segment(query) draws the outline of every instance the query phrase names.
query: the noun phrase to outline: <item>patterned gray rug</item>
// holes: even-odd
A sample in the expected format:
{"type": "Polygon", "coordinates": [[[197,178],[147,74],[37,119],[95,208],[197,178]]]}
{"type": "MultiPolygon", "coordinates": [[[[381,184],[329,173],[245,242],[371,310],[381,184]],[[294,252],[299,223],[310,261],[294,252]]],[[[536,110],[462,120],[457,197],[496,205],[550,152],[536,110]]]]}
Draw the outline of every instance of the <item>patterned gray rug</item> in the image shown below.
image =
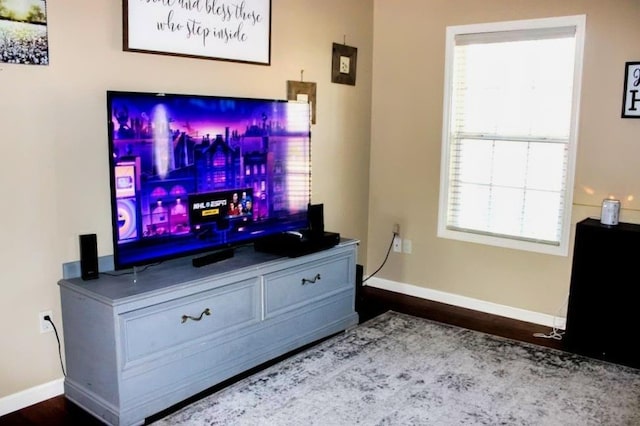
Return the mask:
{"type": "Polygon", "coordinates": [[[203,399],[155,423],[163,425],[450,425],[640,425],[640,370],[590,359],[555,350],[510,340],[393,312],[388,312],[203,399]]]}

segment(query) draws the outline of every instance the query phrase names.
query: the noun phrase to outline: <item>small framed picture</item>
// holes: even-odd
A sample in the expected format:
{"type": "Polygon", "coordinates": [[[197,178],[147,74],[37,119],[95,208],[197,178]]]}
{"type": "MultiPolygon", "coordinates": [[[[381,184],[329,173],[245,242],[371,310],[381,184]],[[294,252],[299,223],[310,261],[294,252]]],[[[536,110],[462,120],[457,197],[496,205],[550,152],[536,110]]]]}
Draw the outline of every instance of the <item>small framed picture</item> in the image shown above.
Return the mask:
{"type": "Polygon", "coordinates": [[[625,74],[624,87],[622,111],[622,118],[640,118],[640,62],[627,62],[625,65],[625,74]]]}
{"type": "Polygon", "coordinates": [[[28,65],[49,65],[49,54],[47,13],[46,0],[14,0],[8,1],[0,0],[0,64],[4,63],[28,65]]]}
{"type": "Polygon", "coordinates": [[[316,94],[317,86],[315,82],[287,81],[287,100],[293,100],[307,102],[311,104],[311,123],[316,125],[316,94]]]}
{"type": "Polygon", "coordinates": [[[333,43],[332,54],[332,82],[341,84],[356,85],[357,48],[349,46],[343,44],[333,43]]]}

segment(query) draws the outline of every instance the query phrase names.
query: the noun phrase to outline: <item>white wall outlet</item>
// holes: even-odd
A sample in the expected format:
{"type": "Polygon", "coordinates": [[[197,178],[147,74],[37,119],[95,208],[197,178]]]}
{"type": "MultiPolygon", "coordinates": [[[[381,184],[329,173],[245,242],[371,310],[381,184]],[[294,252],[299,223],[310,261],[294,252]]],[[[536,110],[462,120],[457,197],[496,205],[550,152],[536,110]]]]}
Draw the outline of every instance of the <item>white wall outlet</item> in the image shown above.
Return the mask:
{"type": "Polygon", "coordinates": [[[41,312],[38,314],[39,322],[40,333],[45,333],[52,332],[54,329],[52,323],[44,319],[47,316],[53,321],[52,311],[48,310],[50,311],[45,311],[41,312]]]}
{"type": "Polygon", "coordinates": [[[412,252],[412,241],[408,239],[405,238],[402,243],[402,249],[403,253],[407,254],[411,254],[412,252]]]}
{"type": "Polygon", "coordinates": [[[393,251],[398,253],[402,252],[402,239],[397,235],[396,235],[393,240],[393,251]]]}

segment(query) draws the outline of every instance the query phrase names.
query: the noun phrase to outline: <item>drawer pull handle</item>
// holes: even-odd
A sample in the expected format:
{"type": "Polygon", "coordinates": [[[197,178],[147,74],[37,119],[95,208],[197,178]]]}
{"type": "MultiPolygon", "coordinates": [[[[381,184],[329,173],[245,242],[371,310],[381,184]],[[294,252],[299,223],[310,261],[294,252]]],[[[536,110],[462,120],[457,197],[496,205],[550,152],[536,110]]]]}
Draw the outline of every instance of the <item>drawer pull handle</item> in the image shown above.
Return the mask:
{"type": "Polygon", "coordinates": [[[308,283],[315,283],[322,278],[321,277],[321,276],[318,272],[312,279],[302,278],[302,285],[304,285],[308,283]]]}
{"type": "Polygon", "coordinates": [[[206,308],[200,315],[199,317],[196,317],[185,315],[182,316],[182,321],[180,322],[184,323],[189,319],[193,320],[194,321],[200,321],[206,314],[207,316],[211,315],[211,312],[209,308],[206,308]]]}

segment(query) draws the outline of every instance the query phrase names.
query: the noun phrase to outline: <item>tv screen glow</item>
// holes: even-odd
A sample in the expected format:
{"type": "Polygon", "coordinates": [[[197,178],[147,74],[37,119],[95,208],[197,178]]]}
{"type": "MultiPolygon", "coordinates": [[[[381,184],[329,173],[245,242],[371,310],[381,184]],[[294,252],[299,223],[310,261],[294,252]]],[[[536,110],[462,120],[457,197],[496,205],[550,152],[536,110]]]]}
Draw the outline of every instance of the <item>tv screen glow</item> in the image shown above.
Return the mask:
{"type": "Polygon", "coordinates": [[[261,99],[172,94],[108,91],[107,98],[112,212],[115,268],[119,269],[246,243],[260,237],[289,230],[299,230],[307,225],[307,207],[310,201],[310,108],[308,103],[261,99]]]}

